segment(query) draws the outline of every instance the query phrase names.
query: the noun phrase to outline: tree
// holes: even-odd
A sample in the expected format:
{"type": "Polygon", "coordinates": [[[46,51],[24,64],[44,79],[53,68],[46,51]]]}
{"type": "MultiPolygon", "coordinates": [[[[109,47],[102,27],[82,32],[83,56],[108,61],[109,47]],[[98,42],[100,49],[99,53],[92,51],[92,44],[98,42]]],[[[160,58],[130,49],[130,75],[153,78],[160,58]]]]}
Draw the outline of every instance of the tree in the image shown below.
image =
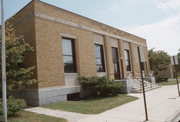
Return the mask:
{"type": "MultiPolygon", "coordinates": [[[[15,86],[29,86],[35,83],[37,83],[37,80],[32,78],[34,71],[34,67],[27,67],[25,64],[25,55],[29,54],[33,52],[33,49],[28,43],[27,44],[23,38],[23,36],[16,36],[15,32],[12,25],[8,21],[6,24],[6,30],[5,34],[6,38],[5,43],[6,41],[6,66],[7,80],[7,84],[8,90],[15,86]]],[[[0,40],[0,49],[1,47],[1,38],[0,40]]],[[[1,54],[1,48],[0,50],[0,56],[1,54]]],[[[0,65],[1,67],[1,63],[0,61],[0,65]]],[[[1,73],[1,69],[0,67],[0,71],[1,73]]],[[[0,77],[1,79],[1,74],[0,77]]],[[[0,35],[1,37],[1,33],[0,35]]]]}
{"type": "Polygon", "coordinates": [[[150,49],[148,52],[149,54],[149,58],[150,66],[151,70],[156,71],[161,71],[166,70],[168,66],[170,63],[170,57],[166,52],[162,51],[154,51],[154,49],[150,49]]]}

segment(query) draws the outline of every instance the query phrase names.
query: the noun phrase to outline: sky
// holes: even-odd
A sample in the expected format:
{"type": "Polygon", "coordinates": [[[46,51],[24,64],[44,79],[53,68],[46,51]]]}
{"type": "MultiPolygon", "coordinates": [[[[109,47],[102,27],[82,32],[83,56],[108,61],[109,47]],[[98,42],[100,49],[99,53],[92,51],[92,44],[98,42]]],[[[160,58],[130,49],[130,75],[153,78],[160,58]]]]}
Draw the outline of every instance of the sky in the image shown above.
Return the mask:
{"type": "MultiPolygon", "coordinates": [[[[166,52],[171,55],[176,55],[180,47],[180,0],[40,0],[56,6],[73,12],[92,19],[125,31],[146,39],[149,49],[153,48],[156,50],[162,50],[166,52]]],[[[17,12],[29,2],[32,0],[5,0],[5,17],[6,19],[10,17],[17,12]]]]}

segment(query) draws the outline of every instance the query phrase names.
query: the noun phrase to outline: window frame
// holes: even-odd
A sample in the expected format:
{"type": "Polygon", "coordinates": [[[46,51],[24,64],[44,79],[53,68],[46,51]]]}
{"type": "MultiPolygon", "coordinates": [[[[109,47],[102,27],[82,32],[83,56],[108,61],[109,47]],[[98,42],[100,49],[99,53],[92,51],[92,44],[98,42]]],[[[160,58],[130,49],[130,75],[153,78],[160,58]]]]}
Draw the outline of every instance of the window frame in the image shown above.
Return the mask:
{"type": "Polygon", "coordinates": [[[145,67],[144,64],[145,66],[144,62],[141,62],[141,65],[142,71],[145,71],[145,67]]]}
{"type": "MultiPolygon", "coordinates": [[[[120,66],[120,60],[119,60],[119,48],[118,47],[111,47],[111,50],[112,50],[112,62],[113,62],[113,66],[115,68],[115,66],[114,65],[117,64],[117,67],[118,68],[117,71],[118,73],[117,72],[118,76],[117,77],[115,77],[115,79],[121,79],[121,66],[120,66]],[[113,53],[115,50],[116,56],[114,57],[114,53],[113,53]]],[[[115,72],[114,72],[115,75],[115,72]]],[[[114,69],[114,70],[116,70],[114,69]]],[[[114,75],[114,76],[116,76],[114,75]]]]}
{"type": "Polygon", "coordinates": [[[104,54],[104,50],[103,45],[99,44],[96,44],[95,42],[94,47],[95,45],[95,49],[96,63],[96,71],[99,72],[106,72],[105,64],[105,60],[104,57],[105,59],[104,54]],[[101,57],[97,57],[96,52],[96,48],[97,46],[100,47],[100,51],[101,57]],[[101,60],[101,64],[97,64],[97,60],[100,59],[101,60]],[[102,70],[99,70],[98,71],[97,66],[101,66],[102,68],[102,70]]]}
{"type": "Polygon", "coordinates": [[[126,71],[132,71],[131,66],[130,52],[128,49],[124,49],[124,51],[125,59],[124,57],[126,67],[126,71]],[[127,51],[127,55],[128,59],[126,59],[126,53],[127,51]],[[129,65],[128,66],[126,62],[128,62],[129,65]]]}
{"type": "Polygon", "coordinates": [[[64,69],[64,73],[77,73],[77,69],[76,58],[75,43],[75,39],[66,37],[62,37],[62,47],[63,61],[64,69]],[[63,49],[63,40],[70,40],[71,41],[71,45],[72,53],[71,55],[64,54],[63,49]],[[63,57],[72,57],[72,59],[73,63],[72,61],[73,66],[73,70],[69,71],[68,72],[65,68],[65,64],[66,64],[68,63],[64,63],[65,58],[63,57]]]}

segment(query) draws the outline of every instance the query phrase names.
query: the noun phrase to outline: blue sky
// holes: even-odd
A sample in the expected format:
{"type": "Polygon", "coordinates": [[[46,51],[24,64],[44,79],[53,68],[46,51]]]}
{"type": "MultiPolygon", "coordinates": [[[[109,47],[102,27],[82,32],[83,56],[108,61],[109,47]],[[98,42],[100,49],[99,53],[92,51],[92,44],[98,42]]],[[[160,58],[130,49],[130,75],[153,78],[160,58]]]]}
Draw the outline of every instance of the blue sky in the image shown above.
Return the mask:
{"type": "MultiPolygon", "coordinates": [[[[76,13],[98,21],[126,31],[137,35],[146,39],[148,44],[149,49],[154,48],[157,50],[163,50],[167,52],[172,55],[177,53],[180,46],[180,0],[40,0],[49,3],[56,6],[76,13]]],[[[32,0],[5,0],[6,19],[14,14],[29,2],[32,0]]]]}

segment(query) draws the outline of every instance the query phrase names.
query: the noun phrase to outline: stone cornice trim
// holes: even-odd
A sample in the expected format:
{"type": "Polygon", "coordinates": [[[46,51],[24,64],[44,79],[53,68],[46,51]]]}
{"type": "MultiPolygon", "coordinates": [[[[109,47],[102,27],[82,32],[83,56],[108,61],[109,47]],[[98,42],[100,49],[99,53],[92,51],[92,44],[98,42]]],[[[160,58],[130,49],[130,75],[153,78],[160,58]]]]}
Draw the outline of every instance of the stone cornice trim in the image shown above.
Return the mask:
{"type": "Polygon", "coordinates": [[[68,21],[67,21],[54,17],[41,13],[37,12],[35,12],[35,16],[38,17],[49,20],[61,23],[63,24],[72,26],[78,28],[82,29],[96,33],[103,35],[107,35],[107,36],[122,40],[132,43],[143,46],[147,47],[146,46],[148,45],[144,44],[128,39],[121,36],[119,36],[105,32],[105,31],[98,30],[90,27],[75,23],[68,21]]]}

